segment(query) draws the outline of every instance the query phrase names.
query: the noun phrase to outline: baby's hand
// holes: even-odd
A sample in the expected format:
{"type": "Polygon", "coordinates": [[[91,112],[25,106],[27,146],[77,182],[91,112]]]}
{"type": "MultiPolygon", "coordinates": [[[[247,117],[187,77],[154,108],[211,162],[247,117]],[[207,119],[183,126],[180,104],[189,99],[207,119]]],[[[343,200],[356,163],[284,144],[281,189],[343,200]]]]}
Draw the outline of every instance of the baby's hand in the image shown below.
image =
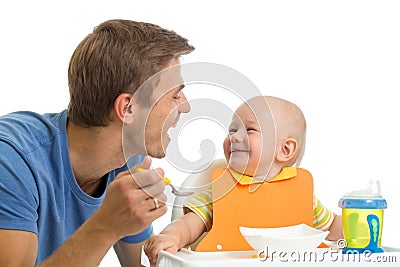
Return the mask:
{"type": "Polygon", "coordinates": [[[155,235],[150,237],[146,242],[144,246],[144,251],[147,256],[149,259],[151,266],[155,266],[157,259],[160,250],[164,250],[171,253],[175,254],[178,250],[178,241],[175,236],[164,234],[158,234],[160,235],[155,235]]]}

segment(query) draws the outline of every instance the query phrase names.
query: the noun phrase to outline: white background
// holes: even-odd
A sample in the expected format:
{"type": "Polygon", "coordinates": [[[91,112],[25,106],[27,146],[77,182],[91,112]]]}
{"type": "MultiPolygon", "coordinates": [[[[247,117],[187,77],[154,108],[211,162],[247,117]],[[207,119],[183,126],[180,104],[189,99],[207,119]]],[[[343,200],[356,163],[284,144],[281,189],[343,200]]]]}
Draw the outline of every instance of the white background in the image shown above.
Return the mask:
{"type": "MultiPolygon", "coordinates": [[[[400,88],[400,3],[396,1],[230,1],[75,1],[15,1],[4,2],[0,8],[1,37],[0,48],[0,115],[19,110],[30,110],[38,112],[58,112],[66,108],[69,100],[67,81],[67,71],[69,59],[78,43],[97,25],[105,20],[119,18],[151,22],[175,31],[188,39],[196,48],[195,52],[185,57],[184,62],[211,62],[225,65],[242,73],[254,82],[262,93],[288,99],[298,104],[304,111],[308,124],[307,149],[301,166],[310,170],[314,177],[315,193],[327,207],[340,214],[337,202],[345,192],[366,187],[370,179],[380,179],[383,195],[389,204],[385,214],[383,244],[400,247],[399,236],[397,226],[400,222],[399,154],[400,150],[400,131],[398,115],[400,111],[398,92],[400,88]]],[[[199,144],[205,138],[215,140],[217,156],[222,156],[221,139],[225,133],[221,130],[209,131],[215,126],[193,125],[188,136],[183,133],[180,142],[188,158],[198,158],[199,144]]],[[[171,179],[177,184],[185,178],[176,176],[172,167],[164,160],[154,161],[155,167],[162,166],[171,179]]],[[[160,231],[170,219],[170,213],[155,222],[155,232],[160,231]]],[[[118,265],[115,256],[110,252],[103,261],[102,266],[118,265]]],[[[199,93],[189,87],[184,90],[190,98],[197,98],[199,93]]],[[[213,98],[213,92],[209,91],[204,97],[213,98]]]]}

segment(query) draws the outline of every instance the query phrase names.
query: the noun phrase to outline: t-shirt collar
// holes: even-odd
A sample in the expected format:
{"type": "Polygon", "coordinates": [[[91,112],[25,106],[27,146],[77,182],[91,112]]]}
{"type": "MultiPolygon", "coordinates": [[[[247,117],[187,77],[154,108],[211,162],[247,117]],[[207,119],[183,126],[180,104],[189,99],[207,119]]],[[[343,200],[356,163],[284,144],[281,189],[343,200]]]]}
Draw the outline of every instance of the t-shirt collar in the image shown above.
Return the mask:
{"type": "Polygon", "coordinates": [[[264,183],[268,183],[285,180],[288,179],[295,177],[297,174],[296,167],[284,167],[279,174],[272,179],[268,181],[258,180],[251,176],[245,175],[235,171],[233,169],[229,168],[229,170],[234,178],[238,181],[238,183],[242,185],[246,185],[264,183]]]}

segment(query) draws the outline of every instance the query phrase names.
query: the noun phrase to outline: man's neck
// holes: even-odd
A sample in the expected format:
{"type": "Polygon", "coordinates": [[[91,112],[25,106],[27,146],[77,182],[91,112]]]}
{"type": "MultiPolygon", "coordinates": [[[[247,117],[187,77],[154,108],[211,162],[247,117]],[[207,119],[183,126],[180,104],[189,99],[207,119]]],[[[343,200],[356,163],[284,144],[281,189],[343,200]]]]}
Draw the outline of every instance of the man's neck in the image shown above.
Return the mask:
{"type": "Polygon", "coordinates": [[[87,128],[81,127],[68,121],[67,129],[69,153],[72,166],[75,177],[79,185],[83,191],[90,195],[96,195],[98,188],[100,185],[103,177],[112,170],[122,166],[125,163],[121,143],[121,128],[111,123],[110,125],[105,127],[87,128]]]}

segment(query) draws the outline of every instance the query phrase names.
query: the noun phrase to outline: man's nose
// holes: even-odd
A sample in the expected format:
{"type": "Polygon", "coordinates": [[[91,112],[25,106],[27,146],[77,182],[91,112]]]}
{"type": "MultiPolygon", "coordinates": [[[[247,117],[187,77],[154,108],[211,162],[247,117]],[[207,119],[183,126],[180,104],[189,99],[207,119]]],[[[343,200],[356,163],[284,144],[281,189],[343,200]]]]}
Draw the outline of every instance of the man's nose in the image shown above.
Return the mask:
{"type": "Polygon", "coordinates": [[[179,105],[178,112],[181,113],[186,113],[190,112],[191,108],[191,107],[188,101],[187,100],[186,96],[181,92],[181,103],[179,105]]]}

